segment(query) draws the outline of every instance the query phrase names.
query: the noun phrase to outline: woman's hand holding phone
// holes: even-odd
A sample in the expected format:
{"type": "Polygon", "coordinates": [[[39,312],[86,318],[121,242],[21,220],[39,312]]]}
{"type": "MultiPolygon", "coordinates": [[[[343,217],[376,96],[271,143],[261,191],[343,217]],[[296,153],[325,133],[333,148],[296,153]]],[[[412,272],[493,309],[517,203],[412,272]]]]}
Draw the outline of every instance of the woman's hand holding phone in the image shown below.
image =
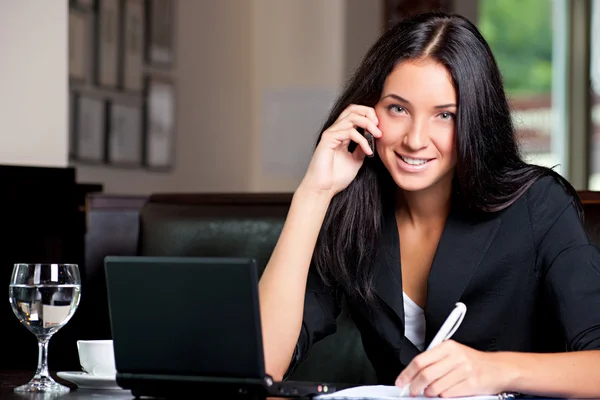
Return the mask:
{"type": "Polygon", "coordinates": [[[359,128],[370,134],[375,138],[380,138],[382,133],[377,126],[378,120],[375,111],[372,107],[357,105],[351,105],[342,112],[334,123],[323,133],[320,141],[316,148],[304,178],[301,185],[305,190],[326,194],[331,197],[343,190],[353,181],[363,163],[365,156],[371,156],[375,149],[370,149],[369,140],[359,132],[359,128]],[[348,149],[351,142],[358,143],[356,148],[352,153],[348,149]]]}

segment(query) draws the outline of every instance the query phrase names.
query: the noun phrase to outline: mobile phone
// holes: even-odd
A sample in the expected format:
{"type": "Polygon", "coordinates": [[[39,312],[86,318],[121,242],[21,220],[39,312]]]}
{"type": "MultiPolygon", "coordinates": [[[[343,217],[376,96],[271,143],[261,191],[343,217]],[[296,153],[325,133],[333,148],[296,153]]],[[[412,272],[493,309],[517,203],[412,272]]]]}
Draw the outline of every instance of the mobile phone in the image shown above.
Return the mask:
{"type": "Polygon", "coordinates": [[[373,153],[370,155],[366,156],[370,158],[374,157],[375,148],[374,141],[374,137],[370,132],[366,131],[362,128],[357,128],[357,131],[368,140],[368,144],[373,153]]]}

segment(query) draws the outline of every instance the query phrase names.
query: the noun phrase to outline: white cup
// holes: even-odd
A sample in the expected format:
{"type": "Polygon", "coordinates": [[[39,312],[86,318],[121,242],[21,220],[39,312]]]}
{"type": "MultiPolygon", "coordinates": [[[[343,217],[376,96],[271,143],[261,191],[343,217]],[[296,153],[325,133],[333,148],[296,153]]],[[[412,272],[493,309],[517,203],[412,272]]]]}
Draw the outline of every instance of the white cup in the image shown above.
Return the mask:
{"type": "Polygon", "coordinates": [[[114,355],[113,340],[78,340],[77,345],[80,364],[83,370],[88,373],[95,376],[116,376],[116,369],[114,355]]]}

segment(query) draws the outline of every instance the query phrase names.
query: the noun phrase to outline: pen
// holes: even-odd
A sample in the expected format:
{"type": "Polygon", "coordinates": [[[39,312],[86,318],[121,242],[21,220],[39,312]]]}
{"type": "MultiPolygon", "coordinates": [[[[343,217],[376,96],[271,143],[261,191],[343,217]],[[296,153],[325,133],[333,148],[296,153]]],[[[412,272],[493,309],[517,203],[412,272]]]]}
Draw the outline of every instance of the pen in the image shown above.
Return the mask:
{"type": "MultiPolygon", "coordinates": [[[[466,305],[461,302],[457,302],[454,308],[440,328],[425,351],[429,350],[437,346],[446,340],[450,339],[459,327],[465,317],[466,311],[466,305]]],[[[410,384],[407,384],[401,391],[400,397],[404,397],[408,395],[410,391],[410,384]]]]}
{"type": "Polygon", "coordinates": [[[459,327],[463,320],[466,313],[466,305],[461,302],[457,302],[455,307],[432,340],[426,350],[430,350],[440,344],[444,341],[450,339],[459,327]]]}

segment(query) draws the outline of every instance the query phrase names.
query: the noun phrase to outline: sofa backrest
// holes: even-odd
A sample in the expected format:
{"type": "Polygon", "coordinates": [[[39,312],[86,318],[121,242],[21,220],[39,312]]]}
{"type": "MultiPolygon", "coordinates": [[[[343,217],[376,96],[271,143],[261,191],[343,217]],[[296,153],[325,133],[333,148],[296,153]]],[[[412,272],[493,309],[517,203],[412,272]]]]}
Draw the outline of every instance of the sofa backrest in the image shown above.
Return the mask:
{"type": "Polygon", "coordinates": [[[173,195],[153,195],[142,209],[140,223],[139,254],[151,256],[234,256],[255,258],[261,273],[266,265],[283,226],[292,196],[285,194],[224,194],[220,195],[202,194],[175,194],[173,195]]]}
{"type": "Polygon", "coordinates": [[[128,196],[98,193],[88,196],[86,208],[85,264],[86,281],[82,287],[82,293],[80,305],[77,311],[85,320],[85,328],[81,335],[80,339],[111,339],[107,292],[104,268],[104,258],[108,255],[115,255],[132,256],[137,254],[139,231],[140,212],[147,200],[147,196],[128,196]]]}
{"type": "Polygon", "coordinates": [[[584,210],[584,223],[586,231],[591,241],[598,246],[600,246],[600,192],[596,191],[586,191],[588,190],[578,192],[583,204],[584,210]]]}

